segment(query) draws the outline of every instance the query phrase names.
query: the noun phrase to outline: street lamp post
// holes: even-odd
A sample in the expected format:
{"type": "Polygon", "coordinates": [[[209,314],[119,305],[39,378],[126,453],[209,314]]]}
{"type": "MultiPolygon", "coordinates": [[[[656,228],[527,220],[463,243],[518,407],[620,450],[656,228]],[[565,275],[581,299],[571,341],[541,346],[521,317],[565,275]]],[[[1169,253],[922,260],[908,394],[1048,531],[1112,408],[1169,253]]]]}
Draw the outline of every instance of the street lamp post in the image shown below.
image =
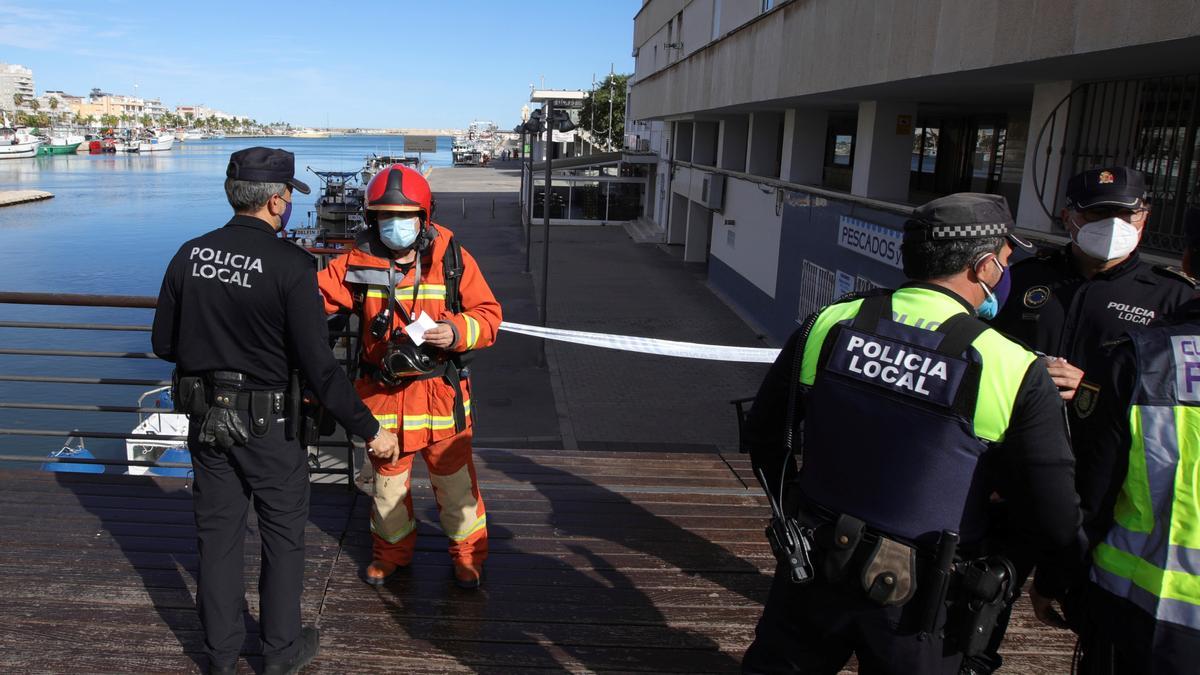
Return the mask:
{"type": "Polygon", "coordinates": [[[523,222],[525,226],[525,244],[526,250],[525,273],[531,273],[531,236],[533,201],[534,197],[533,150],[534,139],[542,127],[542,110],[533,110],[528,120],[522,126],[522,132],[528,136],[529,142],[529,151],[525,153],[527,165],[527,187],[526,209],[523,215],[523,222]]]}
{"type": "Polygon", "coordinates": [[[547,326],[548,294],[548,273],[550,257],[550,205],[552,181],[551,168],[551,163],[553,135],[555,124],[553,98],[545,103],[545,124],[546,128],[545,153],[545,169],[543,211],[543,263],[541,309],[541,323],[543,327],[547,326]]]}

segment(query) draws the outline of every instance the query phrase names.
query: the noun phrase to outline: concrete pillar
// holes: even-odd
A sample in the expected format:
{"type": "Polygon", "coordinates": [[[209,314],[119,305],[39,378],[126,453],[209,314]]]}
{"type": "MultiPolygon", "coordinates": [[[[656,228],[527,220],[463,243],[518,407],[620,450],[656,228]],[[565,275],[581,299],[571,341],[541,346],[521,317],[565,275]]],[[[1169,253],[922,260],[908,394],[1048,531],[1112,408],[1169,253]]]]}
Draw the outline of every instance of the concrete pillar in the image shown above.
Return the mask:
{"type": "Polygon", "coordinates": [[[749,117],[745,114],[724,119],[720,123],[720,136],[718,152],[718,166],[724,169],[741,172],[745,171],[746,165],[749,117]]]}
{"type": "Polygon", "coordinates": [[[686,196],[672,192],[669,196],[670,205],[669,221],[667,231],[667,244],[684,244],[686,239],[689,213],[688,209],[689,201],[686,196]]]}
{"type": "Polygon", "coordinates": [[[789,182],[814,185],[820,185],[823,180],[824,158],[828,119],[828,112],[820,109],[795,109],[787,111],[785,121],[785,130],[781,179],[789,182]]]}
{"type": "Polygon", "coordinates": [[[1018,227],[1047,232],[1052,231],[1052,220],[1047,216],[1037,192],[1039,186],[1044,186],[1044,196],[1046,207],[1052,211],[1069,178],[1071,158],[1067,157],[1068,166],[1062,167],[1064,156],[1061,151],[1071,122],[1067,118],[1067,104],[1059,108],[1054,124],[1042,133],[1044,126],[1056,107],[1074,89],[1074,83],[1069,81],[1058,81],[1035,84],[1028,129],[1024,168],[1015,219],[1018,227]],[[1034,180],[1035,164],[1038,181],[1034,180]],[[1038,144],[1040,133],[1042,143],[1038,144]],[[1048,147],[1052,151],[1047,155],[1048,147]]]}
{"type": "Polygon", "coordinates": [[[780,130],[783,114],[775,112],[756,112],[751,114],[746,172],[759,176],[778,178],[780,173],[780,145],[782,140],[780,130]]]}
{"type": "Polygon", "coordinates": [[[856,195],[897,202],[907,202],[912,156],[912,128],[915,124],[917,107],[915,102],[865,101],[859,103],[851,192],[856,195]]]}
{"type": "Polygon", "coordinates": [[[687,204],[689,213],[687,227],[686,239],[684,243],[684,262],[706,262],[708,256],[710,235],[712,227],[712,212],[698,203],[688,200],[687,204]]]}

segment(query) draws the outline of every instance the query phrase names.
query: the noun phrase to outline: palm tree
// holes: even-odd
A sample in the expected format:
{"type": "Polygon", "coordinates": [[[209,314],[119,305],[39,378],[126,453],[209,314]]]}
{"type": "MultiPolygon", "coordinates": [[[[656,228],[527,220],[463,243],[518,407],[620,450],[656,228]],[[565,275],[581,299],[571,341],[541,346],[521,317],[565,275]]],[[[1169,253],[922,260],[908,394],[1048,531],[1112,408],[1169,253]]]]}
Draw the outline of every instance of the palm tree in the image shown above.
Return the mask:
{"type": "Polygon", "coordinates": [[[29,106],[32,111],[36,114],[40,108],[40,103],[35,99],[29,100],[29,106]]]}
{"type": "Polygon", "coordinates": [[[192,127],[195,116],[193,112],[185,112],[184,116],[187,122],[187,127],[192,127]]]}
{"type": "Polygon", "coordinates": [[[12,97],[15,107],[14,109],[19,109],[24,101],[24,96],[20,93],[14,93],[12,97]]]}

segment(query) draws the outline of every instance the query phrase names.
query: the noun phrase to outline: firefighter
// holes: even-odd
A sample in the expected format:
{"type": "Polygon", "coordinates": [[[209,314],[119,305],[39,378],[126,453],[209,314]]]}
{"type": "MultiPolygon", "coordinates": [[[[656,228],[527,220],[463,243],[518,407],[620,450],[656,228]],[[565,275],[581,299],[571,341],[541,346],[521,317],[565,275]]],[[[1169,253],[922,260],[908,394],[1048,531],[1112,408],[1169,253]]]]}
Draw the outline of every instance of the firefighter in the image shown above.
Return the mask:
{"type": "Polygon", "coordinates": [[[494,344],[502,312],[473,257],[456,243],[452,231],[432,222],[433,200],[429,184],[419,172],[398,164],[384,169],[371,180],[366,190],[365,219],[369,226],[357,239],[351,252],[335,259],[317,277],[327,312],[351,311],[358,315],[362,334],[357,392],[385,428],[396,430],[401,442],[399,457],[371,456],[375,473],[372,515],[373,560],[362,573],[367,584],[381,585],[399,569],[411,564],[416,541],[416,523],[410,490],[411,466],[417,453],[426,461],[454,568],[454,580],[461,588],[478,588],[487,552],[486,514],[472,458],[471,392],[465,360],[470,353],[494,344]]]}

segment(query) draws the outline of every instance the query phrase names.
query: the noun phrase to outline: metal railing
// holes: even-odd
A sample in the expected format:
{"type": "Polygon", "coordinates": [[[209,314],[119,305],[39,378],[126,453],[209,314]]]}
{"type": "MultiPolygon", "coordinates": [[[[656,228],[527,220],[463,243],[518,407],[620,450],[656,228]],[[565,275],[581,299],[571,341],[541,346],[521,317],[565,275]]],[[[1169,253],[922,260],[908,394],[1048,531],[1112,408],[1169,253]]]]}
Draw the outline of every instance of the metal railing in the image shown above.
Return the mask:
{"type": "MultiPolygon", "coordinates": [[[[0,292],[0,304],[133,309],[155,309],[157,299],[147,296],[136,296],[0,292]]],[[[48,429],[0,427],[0,437],[62,438],[69,443],[71,439],[101,439],[127,441],[186,442],[189,437],[182,435],[117,432],[92,429],[48,429]]],[[[60,401],[38,402],[0,400],[0,409],[12,410],[115,413],[142,415],[173,412],[161,407],[114,405],[102,402],[81,404],[60,401]]],[[[169,380],[129,377],[83,377],[37,374],[0,374],[0,382],[75,385],[118,385],[148,387],[164,387],[172,384],[169,380]]],[[[92,459],[70,456],[54,456],[49,453],[39,456],[0,454],[0,462],[25,462],[160,468],[192,468],[189,463],[144,461],[126,458],[116,459],[92,459]]],[[[0,355],[81,358],[147,360],[159,358],[151,352],[18,348],[0,345],[0,355]]],[[[48,321],[0,321],[0,328],[63,331],[151,332],[150,325],[48,321]]],[[[310,465],[311,473],[325,475],[345,475],[347,484],[352,487],[355,469],[353,458],[354,444],[347,440],[322,439],[308,447],[310,453],[332,448],[346,450],[346,468],[326,468],[310,465]]],[[[350,369],[357,331],[333,331],[330,336],[348,338],[351,342],[341,363],[350,369]]]]}
{"type": "Polygon", "coordinates": [[[1068,177],[1087,169],[1118,165],[1128,166],[1146,173],[1151,213],[1142,246],[1160,251],[1178,253],[1184,248],[1183,217],[1187,207],[1200,205],[1200,73],[1140,79],[1091,82],[1077,86],[1051,111],[1042,127],[1036,145],[1029,150],[1037,155],[1033,170],[1034,188],[1048,216],[1055,221],[1064,203],[1063,185],[1068,177]]]}

